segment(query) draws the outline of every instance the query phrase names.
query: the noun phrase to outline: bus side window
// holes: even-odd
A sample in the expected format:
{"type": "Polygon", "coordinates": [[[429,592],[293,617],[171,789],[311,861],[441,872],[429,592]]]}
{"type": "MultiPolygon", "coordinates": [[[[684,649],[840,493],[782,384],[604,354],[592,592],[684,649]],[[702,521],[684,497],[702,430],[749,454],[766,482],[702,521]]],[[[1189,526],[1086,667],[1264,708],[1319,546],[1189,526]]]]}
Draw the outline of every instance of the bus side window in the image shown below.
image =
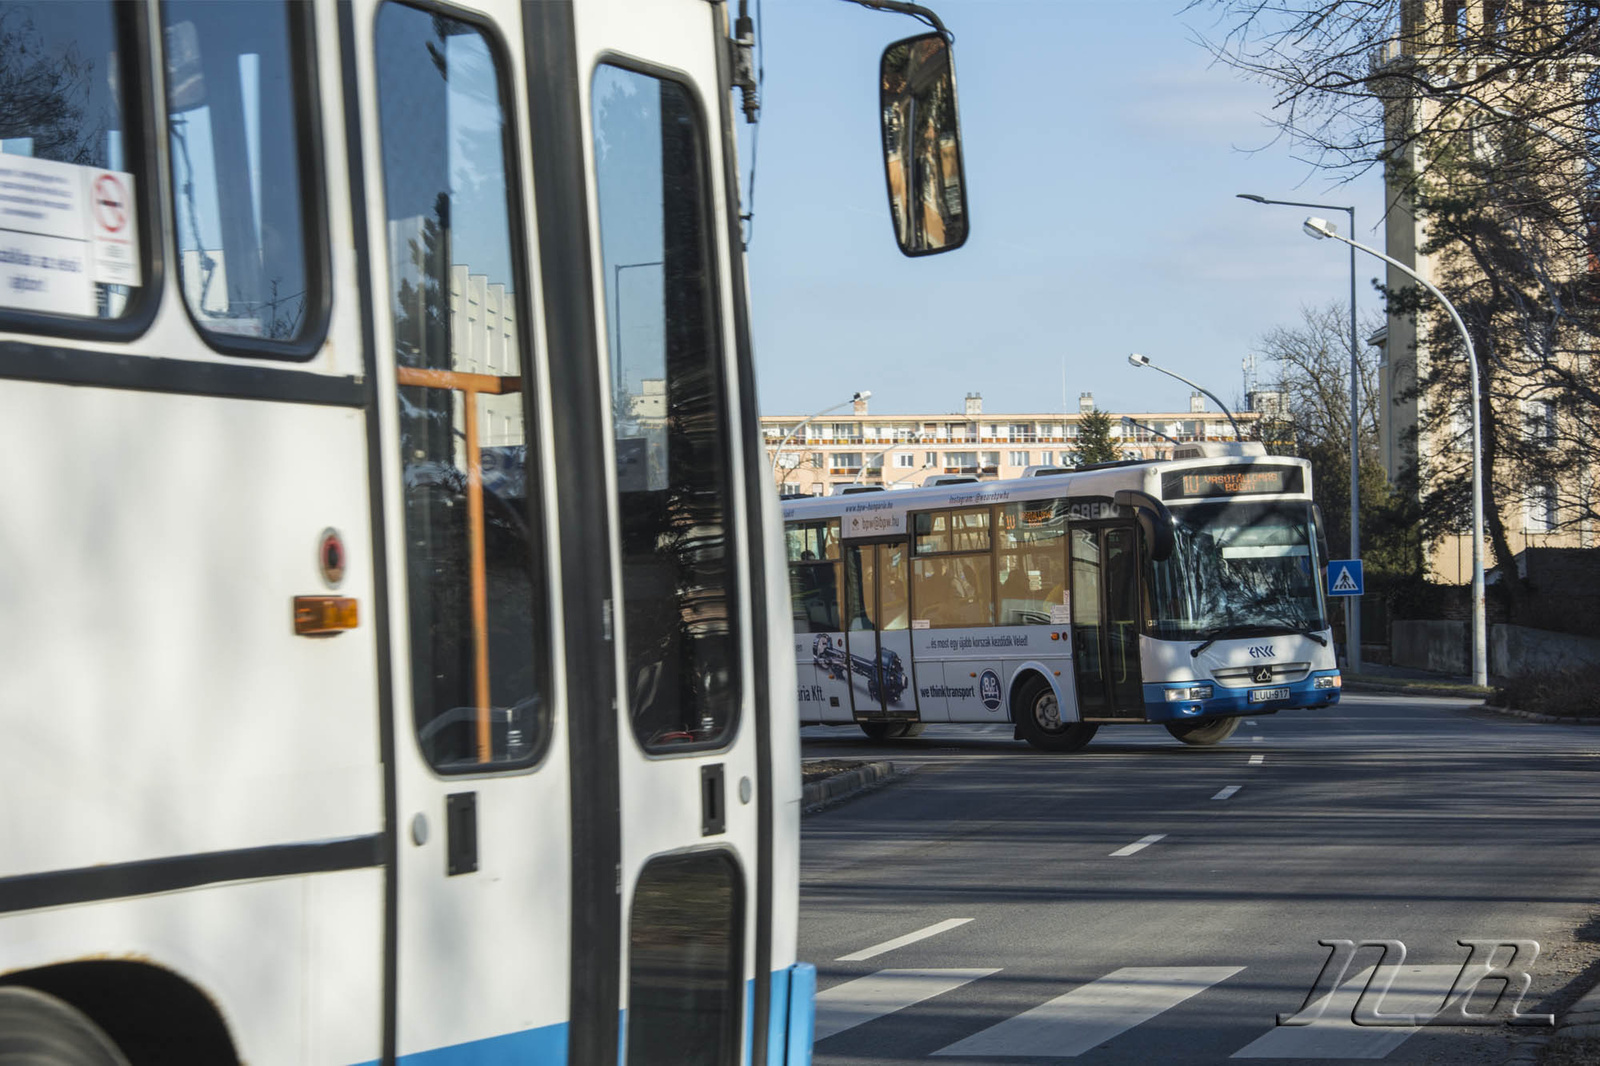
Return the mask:
{"type": "Polygon", "coordinates": [[[276,2],[218,4],[207,0],[164,0],[161,8],[166,60],[166,92],[179,276],[186,306],[203,334],[218,349],[248,355],[309,357],[323,319],[323,239],[316,206],[321,202],[316,159],[303,157],[302,145],[314,144],[314,123],[309,120],[315,95],[313,63],[294,59],[311,55],[309,6],[276,2]]]}
{"type": "Polygon", "coordinates": [[[510,221],[514,216],[501,65],[485,34],[469,22],[391,2],[378,9],[376,51],[391,285],[386,301],[392,315],[398,388],[414,719],[421,751],[437,770],[460,773],[526,765],[540,754],[549,735],[547,641],[541,637],[546,608],[535,482],[529,470],[517,262],[510,221]]]}
{"type": "Polygon", "coordinates": [[[739,703],[738,642],[740,619],[733,554],[731,465],[724,367],[701,111],[688,88],[679,82],[602,63],[592,77],[594,154],[611,381],[611,409],[618,469],[615,513],[620,516],[623,602],[628,710],[636,738],[647,751],[679,751],[725,744],[733,732],[739,703]]]}
{"type": "MultiPolygon", "coordinates": [[[[149,290],[156,211],[151,195],[155,180],[153,154],[148,143],[148,99],[143,87],[146,63],[136,43],[137,8],[132,4],[35,2],[0,3],[0,40],[5,50],[0,69],[4,116],[0,121],[0,181],[10,208],[0,220],[7,255],[0,265],[0,310],[7,327],[57,333],[78,332],[62,319],[113,320],[133,315],[135,298],[149,290]]],[[[125,333],[135,325],[129,322],[114,332],[125,333]]],[[[89,321],[83,331],[99,331],[89,321]]]]}

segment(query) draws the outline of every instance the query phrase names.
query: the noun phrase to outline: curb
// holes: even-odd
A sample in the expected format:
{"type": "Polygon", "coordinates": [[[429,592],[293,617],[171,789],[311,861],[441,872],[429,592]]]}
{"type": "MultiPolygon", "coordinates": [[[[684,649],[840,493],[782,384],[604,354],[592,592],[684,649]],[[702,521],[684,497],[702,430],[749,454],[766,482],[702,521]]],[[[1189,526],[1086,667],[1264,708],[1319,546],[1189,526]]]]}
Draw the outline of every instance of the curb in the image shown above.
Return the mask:
{"type": "MultiPolygon", "coordinates": [[[[1558,716],[1495,706],[1484,704],[1485,709],[1504,716],[1513,717],[1540,723],[1576,725],[1600,725],[1600,718],[1577,716],[1558,716]]],[[[1600,1010],[1599,1004],[1596,1010],[1600,1010]]]]}
{"type": "Polygon", "coordinates": [[[1600,986],[1596,986],[1577,1001],[1560,1019],[1553,1039],[1557,1042],[1600,1038],[1600,986]]]}
{"type": "Polygon", "coordinates": [[[1364,682],[1347,682],[1341,687],[1346,691],[1374,693],[1425,696],[1437,698],[1456,698],[1471,702],[1482,702],[1485,697],[1477,694],[1463,693],[1458,690],[1443,686],[1414,685],[1406,686],[1364,682]]]}
{"type": "Polygon", "coordinates": [[[807,813],[875,788],[897,775],[891,761],[877,761],[803,786],[801,807],[807,813]]]}

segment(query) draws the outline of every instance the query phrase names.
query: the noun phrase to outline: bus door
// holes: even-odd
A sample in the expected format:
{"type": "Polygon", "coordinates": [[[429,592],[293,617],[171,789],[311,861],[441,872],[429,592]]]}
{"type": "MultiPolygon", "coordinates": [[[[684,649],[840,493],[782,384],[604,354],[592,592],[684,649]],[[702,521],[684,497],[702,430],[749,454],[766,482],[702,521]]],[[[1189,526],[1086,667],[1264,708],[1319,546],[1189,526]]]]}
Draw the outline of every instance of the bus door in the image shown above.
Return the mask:
{"type": "Polygon", "coordinates": [[[614,806],[593,812],[619,849],[609,868],[595,861],[593,890],[614,909],[614,928],[591,930],[594,965],[617,964],[617,984],[573,988],[573,1018],[599,1024],[609,1010],[612,1040],[573,1046],[569,1062],[597,1062],[617,1054],[619,1025],[624,1062],[631,1063],[734,1063],[768,1020],[773,897],[761,879],[773,860],[768,705],[791,694],[767,690],[788,629],[769,625],[765,563],[772,563],[757,514],[773,491],[758,452],[754,396],[738,394],[750,367],[741,361],[742,282],[736,283],[738,217],[728,187],[727,6],[696,0],[597,0],[588,4],[525,3],[522,10],[543,23],[528,42],[566,38],[576,42],[575,78],[585,142],[580,158],[589,182],[589,257],[563,266],[596,290],[590,329],[603,339],[587,370],[602,386],[580,417],[605,427],[613,599],[592,601],[591,614],[616,603],[616,704],[576,708],[573,714],[612,715],[614,806]]]}
{"type": "Polygon", "coordinates": [[[1142,673],[1139,654],[1140,614],[1136,528],[1129,522],[1076,523],[1070,527],[1071,605],[1074,668],[1080,712],[1084,719],[1144,719],[1142,673]]]}
{"type": "Polygon", "coordinates": [[[854,715],[857,721],[916,718],[916,701],[909,622],[908,553],[905,541],[888,542],[851,542],[846,550],[847,613],[846,658],[854,715]]]}
{"type": "Polygon", "coordinates": [[[485,0],[478,11],[360,2],[347,15],[356,71],[344,89],[360,88],[380,431],[393,671],[394,879],[391,896],[393,1054],[400,1059],[448,1048],[464,1057],[515,1053],[531,1059],[556,1058],[568,1042],[573,806],[562,679],[557,510],[550,499],[549,395],[541,385],[544,357],[526,156],[529,132],[519,4],[485,0]]]}

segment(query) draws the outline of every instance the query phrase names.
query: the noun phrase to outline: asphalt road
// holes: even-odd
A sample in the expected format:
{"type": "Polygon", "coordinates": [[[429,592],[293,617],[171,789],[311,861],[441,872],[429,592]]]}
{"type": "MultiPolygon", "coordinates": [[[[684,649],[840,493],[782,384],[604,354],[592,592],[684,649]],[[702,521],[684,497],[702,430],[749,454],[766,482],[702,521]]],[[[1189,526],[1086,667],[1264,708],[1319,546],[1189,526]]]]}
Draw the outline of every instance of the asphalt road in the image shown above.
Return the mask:
{"type": "MultiPolygon", "coordinates": [[[[1469,954],[1458,939],[1535,940],[1541,944],[1523,1014],[1599,976],[1594,945],[1572,935],[1594,915],[1600,891],[1600,728],[1545,725],[1505,718],[1450,700],[1348,694],[1340,707],[1249,719],[1231,740],[1211,749],[1182,746],[1159,727],[1105,727],[1085,750],[1064,756],[1033,752],[1000,727],[932,727],[915,741],[872,742],[853,729],[803,729],[805,757],[888,758],[919,769],[901,781],[804,819],[800,955],[819,970],[818,1063],[973,1062],[1218,1063],[1237,1058],[1266,1062],[1500,1063],[1539,1034],[1525,1028],[1358,1025],[1351,1019],[1381,949],[1361,949],[1341,982],[1330,972],[1311,995],[1330,950],[1318,940],[1399,940],[1409,949],[1402,966],[1381,966],[1366,1005],[1380,1014],[1432,1015],[1446,1002],[1469,954]],[[1276,1025],[1279,1013],[1309,1021],[1324,1006],[1313,1024],[1276,1025]],[[1375,994],[1391,972],[1392,990],[1375,994]]],[[[1504,982],[1489,978],[1468,1006],[1487,1014],[1504,982]]],[[[1509,963],[1512,949],[1501,947],[1492,962],[1509,963]]]]}

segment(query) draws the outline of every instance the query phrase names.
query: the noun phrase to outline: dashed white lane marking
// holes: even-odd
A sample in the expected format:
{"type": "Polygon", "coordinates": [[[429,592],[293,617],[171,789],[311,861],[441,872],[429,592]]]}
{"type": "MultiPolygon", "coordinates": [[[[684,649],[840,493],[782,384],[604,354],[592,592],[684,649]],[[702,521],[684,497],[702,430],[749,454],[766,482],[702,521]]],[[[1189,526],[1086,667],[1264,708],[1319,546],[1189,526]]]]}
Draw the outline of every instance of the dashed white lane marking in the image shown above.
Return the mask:
{"type": "Polygon", "coordinates": [[[863,961],[971,922],[972,918],[951,918],[927,927],[838,958],[836,961],[848,962],[863,961]]]}
{"type": "Polygon", "coordinates": [[[1249,727],[1254,728],[1258,726],[1258,724],[1254,719],[1245,718],[1245,725],[1249,727]]]}
{"type": "Polygon", "coordinates": [[[815,998],[816,1013],[814,1039],[819,1041],[945,993],[998,971],[991,969],[888,969],[820,991],[815,998]]]}
{"type": "Polygon", "coordinates": [[[1213,800],[1226,800],[1230,798],[1240,790],[1242,786],[1236,785],[1231,785],[1225,787],[1212,797],[1213,800]]]}
{"type": "Polygon", "coordinates": [[[1179,1004],[1202,991],[1240,972],[1244,967],[1128,967],[1112,973],[932,1053],[939,1056],[1073,1057],[1089,1050],[1179,1004]]]}
{"type": "Polygon", "coordinates": [[[1263,738],[1258,735],[1250,737],[1253,743],[1261,743],[1263,738]]]}
{"type": "Polygon", "coordinates": [[[1249,764],[1254,765],[1258,765],[1264,763],[1264,755],[1258,754],[1256,755],[1252,755],[1249,760],[1249,764]]]}
{"type": "Polygon", "coordinates": [[[1164,838],[1168,834],[1150,834],[1135,842],[1111,853],[1109,857],[1124,857],[1135,853],[1164,838]]]}
{"type": "MultiPolygon", "coordinates": [[[[1370,967],[1350,978],[1296,1016],[1315,1019],[1306,1024],[1275,1027],[1230,1057],[1237,1058],[1326,1059],[1383,1059],[1420,1028],[1358,1025],[1351,1018],[1375,969],[1370,967]]],[[[1379,996],[1381,989],[1375,987],[1367,998],[1367,1005],[1383,1015],[1408,1014],[1432,1015],[1442,1009],[1460,971],[1460,965],[1400,966],[1388,991],[1379,996]]]]}

